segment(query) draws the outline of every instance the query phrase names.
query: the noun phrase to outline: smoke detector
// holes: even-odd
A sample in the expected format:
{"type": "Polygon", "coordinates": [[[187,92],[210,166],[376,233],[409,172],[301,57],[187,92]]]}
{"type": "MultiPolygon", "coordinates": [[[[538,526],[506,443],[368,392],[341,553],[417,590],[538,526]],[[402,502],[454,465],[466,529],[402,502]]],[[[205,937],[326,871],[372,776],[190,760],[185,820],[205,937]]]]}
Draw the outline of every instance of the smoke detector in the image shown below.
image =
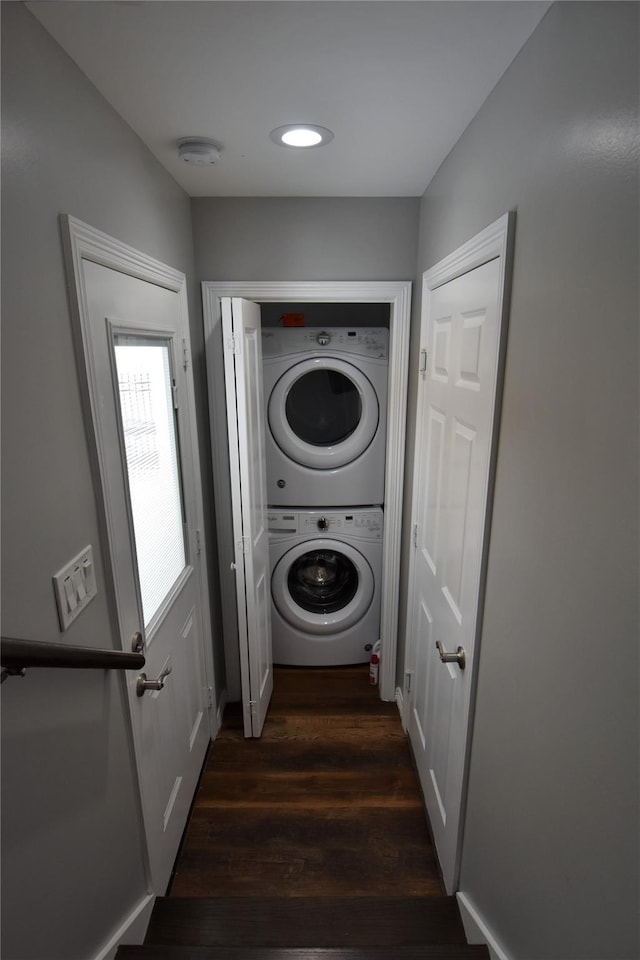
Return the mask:
{"type": "Polygon", "coordinates": [[[186,163],[205,166],[214,164],[220,159],[221,146],[213,140],[203,138],[187,137],[177,141],[179,159],[186,163]]]}

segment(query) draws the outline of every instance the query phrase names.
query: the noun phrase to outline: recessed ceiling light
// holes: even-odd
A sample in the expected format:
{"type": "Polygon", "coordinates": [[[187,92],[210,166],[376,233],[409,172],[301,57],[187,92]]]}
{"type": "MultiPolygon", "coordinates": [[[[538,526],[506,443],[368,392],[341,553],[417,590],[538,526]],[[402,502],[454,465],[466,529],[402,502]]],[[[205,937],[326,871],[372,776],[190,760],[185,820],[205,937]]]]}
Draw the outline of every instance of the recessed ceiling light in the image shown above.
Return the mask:
{"type": "Polygon", "coordinates": [[[273,130],[270,134],[270,138],[278,145],[295,148],[306,148],[322,146],[327,144],[333,139],[334,135],[329,129],[317,125],[297,123],[281,126],[273,130]]]}

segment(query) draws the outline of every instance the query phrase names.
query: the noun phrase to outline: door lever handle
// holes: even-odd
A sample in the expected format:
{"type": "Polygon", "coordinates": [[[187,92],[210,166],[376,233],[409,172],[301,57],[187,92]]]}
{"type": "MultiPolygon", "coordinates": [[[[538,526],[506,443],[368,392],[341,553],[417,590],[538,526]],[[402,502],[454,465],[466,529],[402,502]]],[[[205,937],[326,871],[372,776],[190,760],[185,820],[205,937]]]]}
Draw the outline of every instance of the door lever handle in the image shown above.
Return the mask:
{"type": "Polygon", "coordinates": [[[142,697],[147,690],[160,691],[164,686],[165,679],[171,672],[171,666],[167,665],[156,680],[148,680],[145,673],[139,675],[136,682],[136,693],[138,697],[142,697]]]}
{"type": "Polygon", "coordinates": [[[463,647],[458,646],[456,653],[448,653],[444,651],[441,641],[436,641],[436,646],[440,659],[444,663],[457,662],[461,670],[465,670],[466,660],[466,655],[463,647]]]}

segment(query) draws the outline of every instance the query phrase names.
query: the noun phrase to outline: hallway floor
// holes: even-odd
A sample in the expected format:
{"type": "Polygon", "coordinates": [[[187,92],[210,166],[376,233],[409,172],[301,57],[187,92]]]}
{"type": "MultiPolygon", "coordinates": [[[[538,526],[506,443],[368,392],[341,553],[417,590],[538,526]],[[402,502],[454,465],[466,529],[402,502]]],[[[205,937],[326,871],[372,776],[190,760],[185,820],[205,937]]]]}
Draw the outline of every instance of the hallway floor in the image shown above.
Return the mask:
{"type": "Polygon", "coordinates": [[[381,703],[377,688],[369,686],[367,666],[324,669],[275,668],[274,694],[261,740],[244,740],[239,705],[227,707],[224,725],[209,754],[169,892],[170,897],[442,897],[444,893],[426,823],[419,786],[395,703],[381,703]]]}

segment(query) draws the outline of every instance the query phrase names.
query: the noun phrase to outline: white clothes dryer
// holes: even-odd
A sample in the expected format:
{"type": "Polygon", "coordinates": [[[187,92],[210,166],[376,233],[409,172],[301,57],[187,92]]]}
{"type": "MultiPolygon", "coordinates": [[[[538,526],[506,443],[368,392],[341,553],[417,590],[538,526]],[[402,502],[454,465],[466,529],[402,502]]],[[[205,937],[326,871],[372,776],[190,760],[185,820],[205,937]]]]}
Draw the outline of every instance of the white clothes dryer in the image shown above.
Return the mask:
{"type": "Polygon", "coordinates": [[[382,504],[384,499],[389,331],[385,328],[262,328],[264,386],[268,428],[266,432],[267,501],[270,505],[303,507],[382,504]]]}
{"type": "Polygon", "coordinates": [[[380,587],[382,558],[383,511],[378,507],[368,510],[317,510],[268,512],[271,571],[273,660],[275,664],[305,666],[333,666],[367,662],[380,631],[380,587]]]}

